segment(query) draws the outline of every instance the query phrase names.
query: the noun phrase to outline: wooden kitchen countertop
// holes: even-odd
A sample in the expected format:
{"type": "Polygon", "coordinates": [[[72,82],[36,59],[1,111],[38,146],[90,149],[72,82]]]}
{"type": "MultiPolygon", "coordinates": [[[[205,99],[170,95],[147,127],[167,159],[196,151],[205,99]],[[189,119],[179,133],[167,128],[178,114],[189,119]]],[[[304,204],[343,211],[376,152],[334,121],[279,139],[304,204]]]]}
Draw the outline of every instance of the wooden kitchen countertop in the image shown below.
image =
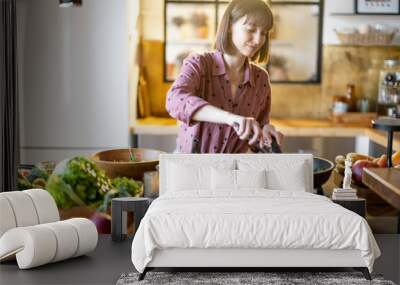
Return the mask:
{"type": "MultiPolygon", "coordinates": [[[[336,124],[327,119],[271,119],[271,123],[287,137],[349,137],[366,136],[372,141],[385,147],[387,143],[387,136],[386,132],[374,129],[368,125],[362,124],[336,124]]],[[[169,118],[163,118],[149,117],[144,119],[139,119],[134,123],[130,123],[131,133],[141,135],[145,134],[160,135],[177,135],[179,127],[175,119],[169,118]]],[[[394,150],[400,150],[400,133],[395,133],[394,137],[393,146],[394,150]]]]}
{"type": "Polygon", "coordinates": [[[366,125],[348,124],[334,124],[331,120],[306,119],[271,119],[271,123],[278,129],[286,136],[305,136],[328,137],[353,137],[364,134],[364,131],[367,126],[366,125]]]}
{"type": "Polygon", "coordinates": [[[400,169],[390,168],[364,168],[362,180],[365,185],[366,185],[373,191],[383,198],[387,202],[394,207],[400,210],[400,169]]]}

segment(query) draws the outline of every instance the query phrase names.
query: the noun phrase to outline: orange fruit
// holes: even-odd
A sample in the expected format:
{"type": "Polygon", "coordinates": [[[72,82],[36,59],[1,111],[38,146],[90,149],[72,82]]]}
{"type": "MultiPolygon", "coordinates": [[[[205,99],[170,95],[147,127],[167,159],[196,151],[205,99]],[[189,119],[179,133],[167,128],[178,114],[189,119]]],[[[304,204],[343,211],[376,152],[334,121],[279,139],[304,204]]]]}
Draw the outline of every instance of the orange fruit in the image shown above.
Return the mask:
{"type": "Polygon", "coordinates": [[[392,156],[392,161],[393,165],[397,165],[400,164],[400,151],[395,152],[392,156]]]}

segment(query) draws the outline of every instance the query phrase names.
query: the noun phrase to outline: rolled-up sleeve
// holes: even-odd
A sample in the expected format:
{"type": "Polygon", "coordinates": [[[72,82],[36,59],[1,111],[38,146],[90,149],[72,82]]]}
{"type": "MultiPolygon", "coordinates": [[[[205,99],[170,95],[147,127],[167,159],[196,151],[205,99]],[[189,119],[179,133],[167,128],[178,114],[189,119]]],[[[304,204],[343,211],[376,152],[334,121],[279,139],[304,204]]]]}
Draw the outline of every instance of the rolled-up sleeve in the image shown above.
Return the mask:
{"type": "Polygon", "coordinates": [[[264,97],[263,103],[260,105],[262,106],[258,117],[257,120],[259,122],[260,126],[263,126],[270,123],[270,119],[271,101],[271,87],[269,77],[267,73],[265,71],[265,79],[264,79],[260,89],[260,96],[264,97]]]}
{"type": "Polygon", "coordinates": [[[200,86],[202,78],[202,73],[204,72],[204,68],[202,68],[202,60],[199,54],[189,55],[184,61],[179,76],[174,82],[167,94],[166,105],[166,109],[170,116],[191,126],[197,122],[192,121],[193,114],[202,107],[209,104],[205,99],[201,97],[200,90],[200,86]]]}

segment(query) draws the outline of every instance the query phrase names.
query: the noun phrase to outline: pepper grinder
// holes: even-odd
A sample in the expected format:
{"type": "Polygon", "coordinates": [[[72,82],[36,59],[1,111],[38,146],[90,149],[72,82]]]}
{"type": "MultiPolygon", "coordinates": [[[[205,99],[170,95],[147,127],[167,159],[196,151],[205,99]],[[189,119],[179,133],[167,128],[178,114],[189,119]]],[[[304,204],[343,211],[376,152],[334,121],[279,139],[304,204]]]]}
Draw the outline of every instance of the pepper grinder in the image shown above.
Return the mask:
{"type": "Polygon", "coordinates": [[[387,117],[379,117],[379,118],[372,120],[372,126],[373,128],[383,130],[388,132],[387,141],[387,167],[390,168],[392,167],[392,152],[393,136],[393,132],[395,132],[400,131],[400,119],[393,118],[387,117]]]}
{"type": "Polygon", "coordinates": [[[258,142],[253,146],[251,148],[252,151],[256,153],[282,153],[281,147],[280,147],[275,138],[276,137],[272,137],[271,145],[265,145],[265,144],[261,147],[260,147],[258,142]]]}

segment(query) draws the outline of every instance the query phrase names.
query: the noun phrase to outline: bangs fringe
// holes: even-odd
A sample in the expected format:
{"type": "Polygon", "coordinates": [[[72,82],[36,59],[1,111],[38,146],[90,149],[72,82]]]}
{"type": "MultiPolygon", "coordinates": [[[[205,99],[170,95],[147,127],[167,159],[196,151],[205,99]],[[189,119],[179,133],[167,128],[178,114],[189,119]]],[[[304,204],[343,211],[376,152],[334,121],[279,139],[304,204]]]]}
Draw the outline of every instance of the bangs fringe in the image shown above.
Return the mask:
{"type": "Polygon", "coordinates": [[[253,12],[253,13],[248,14],[248,19],[246,19],[246,23],[249,19],[256,21],[254,22],[259,26],[264,27],[266,31],[270,31],[271,30],[273,26],[273,22],[272,19],[273,19],[272,15],[268,16],[265,15],[269,15],[264,11],[258,10],[254,11],[253,12]]]}
{"type": "Polygon", "coordinates": [[[253,1],[241,1],[232,11],[231,20],[235,21],[240,18],[246,15],[248,16],[246,22],[250,19],[254,20],[257,25],[265,27],[266,30],[269,31],[273,28],[273,16],[271,10],[268,5],[264,2],[260,1],[253,1]]]}

